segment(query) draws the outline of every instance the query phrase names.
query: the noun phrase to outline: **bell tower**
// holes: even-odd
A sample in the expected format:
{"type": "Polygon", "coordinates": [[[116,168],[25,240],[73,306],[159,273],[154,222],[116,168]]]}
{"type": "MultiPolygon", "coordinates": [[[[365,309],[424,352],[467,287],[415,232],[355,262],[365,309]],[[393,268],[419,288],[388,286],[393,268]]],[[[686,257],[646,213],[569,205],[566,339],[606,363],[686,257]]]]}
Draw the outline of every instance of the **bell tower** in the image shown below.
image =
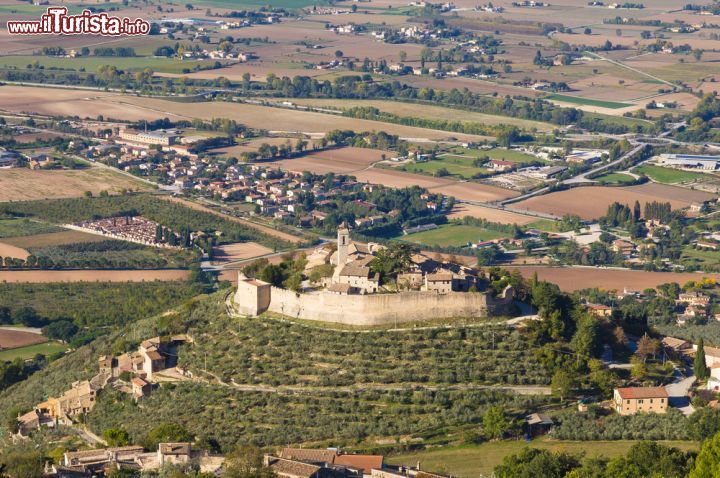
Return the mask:
{"type": "Polygon", "coordinates": [[[339,268],[346,263],[348,255],[348,250],[350,242],[350,232],[345,222],[344,222],[339,225],[338,229],[337,250],[337,264],[339,268]]]}

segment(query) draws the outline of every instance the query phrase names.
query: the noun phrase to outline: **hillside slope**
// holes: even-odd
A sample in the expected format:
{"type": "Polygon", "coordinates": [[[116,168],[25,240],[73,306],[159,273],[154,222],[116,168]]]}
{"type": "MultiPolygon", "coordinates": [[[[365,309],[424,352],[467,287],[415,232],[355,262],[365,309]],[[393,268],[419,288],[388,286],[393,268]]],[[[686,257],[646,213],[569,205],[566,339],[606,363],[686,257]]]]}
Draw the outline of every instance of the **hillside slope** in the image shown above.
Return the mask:
{"type": "Polygon", "coordinates": [[[515,395],[486,387],[491,384],[546,384],[549,380],[517,334],[500,325],[396,331],[353,332],[322,329],[270,319],[232,319],[226,315],[223,299],[226,292],[202,296],[170,312],[132,324],[119,333],[102,338],[60,360],[25,381],[0,394],[0,408],[33,405],[46,395],[64,391],[73,380],[88,378],[97,372],[97,356],[134,349],[140,340],[159,334],[187,332],[194,337],[194,344],[179,347],[179,362],[193,373],[194,381],[165,384],[135,405],[127,396],[106,388],[99,395],[97,406],[88,416],[88,425],[98,434],[110,427],[126,428],[134,442],[142,442],[149,430],[163,421],[182,423],[195,437],[216,441],[226,450],[238,443],[251,443],[263,446],[331,440],[352,444],[369,438],[395,441],[395,437],[411,435],[423,440],[442,435],[445,439],[454,430],[477,426],[488,406],[500,404],[521,412],[542,403],[545,398],[515,395]]]}

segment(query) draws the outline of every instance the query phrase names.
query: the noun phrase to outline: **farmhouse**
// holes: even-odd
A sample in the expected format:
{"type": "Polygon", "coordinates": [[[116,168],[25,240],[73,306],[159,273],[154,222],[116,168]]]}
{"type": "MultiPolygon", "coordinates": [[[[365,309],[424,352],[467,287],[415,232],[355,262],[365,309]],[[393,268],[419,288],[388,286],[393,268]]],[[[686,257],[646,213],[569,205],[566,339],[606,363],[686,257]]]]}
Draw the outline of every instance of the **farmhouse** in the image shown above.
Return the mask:
{"type": "Polygon", "coordinates": [[[613,398],[614,406],[617,412],[622,415],[630,415],[643,412],[652,413],[666,413],[668,406],[668,393],[664,387],[631,387],[627,388],[619,388],[614,390],[613,398]]]}
{"type": "Polygon", "coordinates": [[[679,294],[678,298],[675,303],[686,303],[691,306],[705,306],[709,304],[710,298],[706,295],[701,293],[695,292],[688,292],[679,294]]]}

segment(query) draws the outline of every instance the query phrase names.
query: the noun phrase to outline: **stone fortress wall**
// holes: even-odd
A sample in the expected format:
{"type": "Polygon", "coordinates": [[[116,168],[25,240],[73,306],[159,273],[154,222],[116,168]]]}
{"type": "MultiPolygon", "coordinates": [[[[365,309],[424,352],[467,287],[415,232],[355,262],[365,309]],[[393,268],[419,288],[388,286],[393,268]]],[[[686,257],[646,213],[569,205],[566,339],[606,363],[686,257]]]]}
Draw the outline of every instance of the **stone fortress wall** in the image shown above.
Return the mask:
{"type": "Polygon", "coordinates": [[[485,293],[455,292],[440,294],[429,292],[406,292],[383,294],[355,295],[341,295],[325,291],[305,294],[275,287],[261,281],[245,278],[241,275],[234,299],[235,309],[242,315],[256,316],[264,312],[268,311],[299,319],[337,323],[360,326],[371,326],[449,318],[497,316],[510,314],[513,306],[513,289],[509,285],[500,297],[495,298],[485,293]]]}

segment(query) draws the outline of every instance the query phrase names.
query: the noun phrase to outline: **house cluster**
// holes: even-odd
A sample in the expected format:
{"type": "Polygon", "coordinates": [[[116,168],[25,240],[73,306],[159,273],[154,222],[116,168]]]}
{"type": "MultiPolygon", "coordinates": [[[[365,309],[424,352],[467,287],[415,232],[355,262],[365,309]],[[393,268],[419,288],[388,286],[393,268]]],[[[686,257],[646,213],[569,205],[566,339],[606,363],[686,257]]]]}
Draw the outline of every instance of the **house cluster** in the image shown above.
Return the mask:
{"type": "Polygon", "coordinates": [[[186,379],[192,374],[177,367],[177,354],[179,345],[193,340],[188,335],[176,335],[168,337],[156,337],[143,341],[136,351],[115,357],[101,356],[98,361],[98,373],[89,380],[74,382],[69,390],[57,397],[51,397],[35,406],[33,410],[17,417],[19,436],[27,437],[30,433],[43,427],[53,428],[59,425],[72,425],[74,421],[94,408],[98,392],[109,385],[118,390],[130,394],[136,401],[151,392],[154,383],[162,381],[177,381],[186,379]]]}
{"type": "Polygon", "coordinates": [[[275,454],[265,454],[263,463],[268,467],[280,478],[446,478],[442,475],[422,471],[418,468],[394,467],[385,464],[383,455],[350,454],[334,448],[326,449],[286,448],[275,454]]]}
{"type": "Polygon", "coordinates": [[[123,170],[141,176],[154,176],[162,183],[173,184],[180,188],[190,188],[199,183],[203,177],[213,175],[219,171],[219,166],[207,158],[199,159],[198,155],[190,152],[190,147],[201,139],[195,136],[190,136],[181,139],[179,143],[175,143],[167,146],[161,146],[162,152],[150,147],[150,143],[138,144],[106,144],[88,147],[88,159],[95,161],[99,160],[114,165],[123,170]]]}
{"type": "Polygon", "coordinates": [[[712,306],[711,297],[701,292],[689,291],[680,293],[675,302],[680,311],[676,316],[676,323],[681,326],[691,323],[703,323],[711,317],[720,321],[720,314],[713,314],[713,310],[712,306]]]}
{"type": "Polygon", "coordinates": [[[137,401],[151,392],[154,384],[164,381],[181,381],[191,377],[191,373],[177,366],[178,350],[180,345],[192,342],[192,338],[185,334],[161,337],[155,337],[142,341],[137,350],[131,352],[127,352],[115,357],[101,356],[98,363],[100,373],[109,377],[108,381],[112,383],[113,387],[132,396],[137,401]]]}
{"type": "Polygon", "coordinates": [[[165,247],[180,248],[171,244],[180,240],[180,236],[157,223],[141,216],[123,216],[121,217],[113,217],[93,220],[77,223],[67,226],[69,228],[107,237],[154,247],[165,247]],[[174,236],[175,240],[169,240],[170,233],[174,236]]]}
{"type": "Polygon", "coordinates": [[[64,477],[68,476],[81,477],[106,476],[113,471],[127,471],[150,472],[156,471],[168,465],[195,465],[201,473],[216,473],[221,472],[225,457],[207,454],[207,452],[193,449],[192,444],[187,442],[169,443],[159,443],[156,451],[147,452],[140,446],[128,446],[65,452],[60,464],[47,466],[45,476],[53,476],[64,477]]]}
{"type": "Polygon", "coordinates": [[[505,11],[504,7],[500,6],[496,6],[491,3],[487,3],[487,4],[476,6],[475,9],[476,11],[480,11],[488,13],[502,13],[505,11]]]}
{"type": "Polygon", "coordinates": [[[91,411],[95,406],[97,392],[107,384],[108,376],[103,374],[98,374],[90,380],[79,381],[73,382],[71,388],[57,397],[51,397],[35,406],[30,412],[17,416],[18,432],[19,436],[28,437],[30,433],[43,427],[53,428],[59,425],[71,425],[75,419],[91,411]]]}
{"type": "MultiPolygon", "coordinates": [[[[307,269],[326,263],[335,265],[334,274],[323,283],[328,292],[344,295],[361,294],[373,294],[381,291],[380,274],[372,269],[371,264],[379,251],[383,250],[385,246],[373,243],[363,244],[351,241],[349,228],[344,222],[338,229],[337,251],[333,254],[330,248],[324,246],[316,250],[308,258],[307,269]]],[[[396,278],[400,289],[445,294],[453,292],[466,292],[481,285],[481,278],[478,270],[459,264],[434,259],[418,252],[410,257],[410,265],[396,278]]]]}

